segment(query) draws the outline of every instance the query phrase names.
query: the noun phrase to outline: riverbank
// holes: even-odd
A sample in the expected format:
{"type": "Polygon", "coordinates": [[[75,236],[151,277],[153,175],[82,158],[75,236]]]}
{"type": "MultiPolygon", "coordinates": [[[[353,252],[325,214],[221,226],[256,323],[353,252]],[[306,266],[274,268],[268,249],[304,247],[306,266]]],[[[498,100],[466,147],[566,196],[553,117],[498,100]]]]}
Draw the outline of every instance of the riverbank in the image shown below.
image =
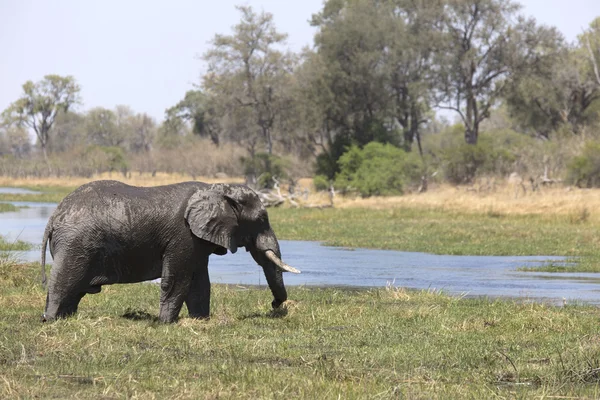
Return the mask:
{"type": "Polygon", "coordinates": [[[597,367],[600,363],[600,342],[596,334],[600,309],[583,306],[556,307],[521,302],[462,299],[428,291],[413,292],[395,288],[361,291],[289,287],[289,303],[280,312],[270,312],[270,292],[265,289],[213,285],[211,320],[198,321],[183,317],[174,325],[157,324],[159,286],[143,284],[107,286],[98,294],[83,298],[78,316],[50,324],[39,323],[46,296],[38,283],[39,264],[0,267],[0,398],[37,397],[117,398],[126,397],[160,398],[468,398],[566,396],[596,398],[599,391],[597,367]]]}

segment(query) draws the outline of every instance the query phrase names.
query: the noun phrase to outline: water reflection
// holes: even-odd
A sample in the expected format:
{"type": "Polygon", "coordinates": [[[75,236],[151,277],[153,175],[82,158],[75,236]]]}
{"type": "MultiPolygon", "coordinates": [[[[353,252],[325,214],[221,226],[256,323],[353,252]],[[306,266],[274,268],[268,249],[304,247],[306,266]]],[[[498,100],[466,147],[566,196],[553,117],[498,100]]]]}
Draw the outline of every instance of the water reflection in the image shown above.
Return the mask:
{"type": "MultiPolygon", "coordinates": [[[[316,242],[280,241],[285,262],[303,271],[301,275],[285,274],[286,285],[337,286],[358,286],[381,287],[389,283],[402,287],[425,289],[439,289],[452,293],[485,296],[527,297],[533,299],[545,299],[560,304],[565,299],[600,304],[600,274],[573,273],[561,274],[522,272],[515,270],[521,266],[534,266],[549,262],[560,263],[565,261],[564,257],[529,256],[521,257],[467,256],[451,256],[420,253],[377,250],[325,247],[316,242]]],[[[39,245],[48,218],[57,205],[49,203],[14,202],[15,206],[28,206],[16,212],[0,213],[0,233],[10,240],[19,239],[36,244],[36,250],[18,253],[20,258],[27,261],[39,261],[39,245]]],[[[242,249],[235,254],[224,256],[211,255],[210,268],[211,281],[217,283],[246,284],[266,284],[262,270],[253,261],[250,255],[242,249]]]]}

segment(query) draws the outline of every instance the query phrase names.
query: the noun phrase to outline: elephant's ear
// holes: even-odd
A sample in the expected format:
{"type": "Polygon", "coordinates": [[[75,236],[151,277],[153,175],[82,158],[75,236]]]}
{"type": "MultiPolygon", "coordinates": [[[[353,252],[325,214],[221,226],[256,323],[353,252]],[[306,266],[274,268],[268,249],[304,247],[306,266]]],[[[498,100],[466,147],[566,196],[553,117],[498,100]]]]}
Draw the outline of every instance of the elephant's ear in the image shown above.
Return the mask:
{"type": "Polygon", "coordinates": [[[235,237],[238,227],[238,220],[229,200],[222,191],[218,191],[210,190],[199,190],[190,197],[185,213],[185,218],[188,223],[193,234],[198,237],[222,247],[215,252],[218,254],[225,254],[227,248],[234,254],[237,250],[237,245],[235,237]]]}

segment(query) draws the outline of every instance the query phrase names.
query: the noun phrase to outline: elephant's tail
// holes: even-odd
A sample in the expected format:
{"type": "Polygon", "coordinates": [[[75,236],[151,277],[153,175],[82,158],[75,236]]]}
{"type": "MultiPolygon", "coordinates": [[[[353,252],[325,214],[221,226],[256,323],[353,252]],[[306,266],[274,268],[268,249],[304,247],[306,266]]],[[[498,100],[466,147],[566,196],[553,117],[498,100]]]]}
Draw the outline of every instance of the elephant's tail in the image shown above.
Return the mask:
{"type": "Polygon", "coordinates": [[[46,256],[47,242],[51,239],[52,227],[52,223],[53,219],[51,215],[44,232],[42,243],[41,256],[41,272],[42,286],[45,290],[47,281],[45,263],[46,265],[46,256]]]}

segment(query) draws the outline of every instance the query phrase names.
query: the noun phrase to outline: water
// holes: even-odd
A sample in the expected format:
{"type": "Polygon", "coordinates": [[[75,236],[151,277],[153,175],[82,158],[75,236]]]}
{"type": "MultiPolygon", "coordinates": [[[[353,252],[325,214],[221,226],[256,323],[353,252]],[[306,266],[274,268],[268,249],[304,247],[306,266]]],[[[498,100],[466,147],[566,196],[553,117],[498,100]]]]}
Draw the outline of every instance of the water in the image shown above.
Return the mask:
{"type": "Polygon", "coordinates": [[[4,187],[0,187],[0,194],[40,194],[40,192],[34,191],[27,189],[18,188],[4,187]]]}
{"type": "MultiPolygon", "coordinates": [[[[408,252],[361,249],[348,249],[323,246],[316,242],[296,241],[281,241],[282,254],[286,262],[302,271],[301,275],[285,274],[286,285],[383,287],[389,284],[400,287],[442,290],[449,293],[472,296],[509,297],[541,299],[561,305],[564,300],[600,304],[600,274],[580,273],[567,273],[555,274],[516,271],[519,266],[534,266],[549,262],[564,263],[566,259],[562,257],[528,256],[524,257],[474,256],[453,256],[408,252]]],[[[25,261],[36,261],[40,259],[39,248],[46,222],[57,205],[49,203],[12,202],[15,206],[25,207],[16,212],[0,213],[0,234],[11,240],[19,239],[36,244],[34,251],[18,252],[18,257],[25,261]]],[[[247,285],[266,284],[261,268],[256,265],[249,254],[241,248],[237,253],[224,256],[211,256],[209,267],[212,282],[247,285]]]]}

